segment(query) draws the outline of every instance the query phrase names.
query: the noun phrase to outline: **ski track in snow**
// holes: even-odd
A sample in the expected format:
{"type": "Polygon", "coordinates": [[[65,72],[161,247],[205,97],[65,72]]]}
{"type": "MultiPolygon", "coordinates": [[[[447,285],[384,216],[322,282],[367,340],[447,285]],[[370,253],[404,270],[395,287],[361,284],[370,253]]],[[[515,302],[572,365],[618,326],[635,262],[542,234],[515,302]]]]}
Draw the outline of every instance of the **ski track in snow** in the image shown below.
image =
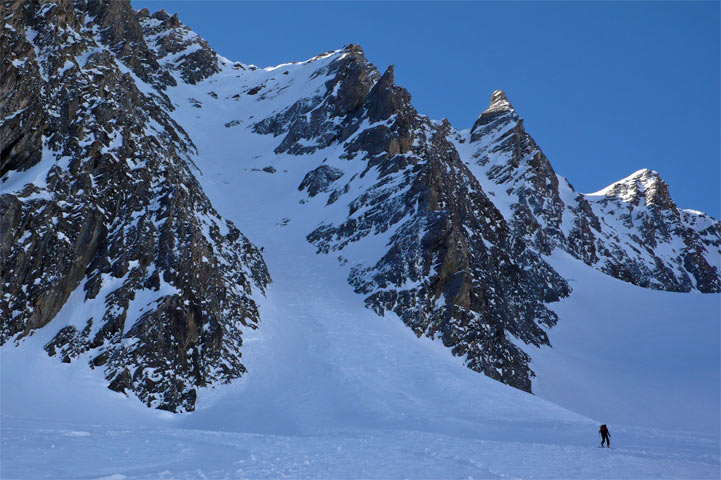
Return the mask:
{"type": "MultiPolygon", "coordinates": [[[[318,255],[304,237],[318,225],[346,217],[349,193],[326,208],[327,193],[311,198],[296,189],[306,172],[322,164],[345,170],[343,183],[364,165],[339,159],[333,147],[305,156],[269,154],[282,138],[252,134],[246,102],[269,102],[259,110],[268,114],[284,101],[244,95],[233,101],[232,94],[265,81],[278,96],[299,97],[297,89],[325,58],[313,65],[293,64],[274,70],[226,71],[195,87],[182,84],[168,93],[178,108],[174,115],[198,146],[199,179],[214,206],[256,244],[262,247],[273,281],[265,298],[258,298],[263,318],[259,330],[245,332],[243,357],[249,373],[229,386],[200,392],[197,412],[179,416],[144,408],[137,400],[108,390],[101,371],[90,370],[82,359],[66,365],[44,355],[42,334],[26,339],[24,348],[2,347],[2,479],[15,479],[383,478],[719,478],[719,429],[701,428],[710,419],[718,419],[718,366],[691,364],[667,377],[679,382],[695,366],[710,374],[707,390],[691,390],[677,402],[663,402],[659,409],[633,403],[640,394],[677,395],[628,372],[615,373],[637,353],[646,361],[654,358],[651,350],[640,350],[617,332],[629,318],[617,315],[633,299],[640,315],[653,306],[655,317],[673,308],[679,294],[646,291],[612,279],[559,254],[549,260],[573,280],[574,295],[553,307],[562,318],[549,335],[556,348],[530,351],[540,379],[535,383],[539,396],[529,395],[470,371],[438,341],[417,338],[392,312],[381,318],[368,310],[346,281],[351,266],[378,258],[377,241],[359,242],[340,252],[350,262],[341,265],[336,255],[318,255]],[[688,407],[690,423],[706,434],[649,428],[648,423],[668,409],[688,407]],[[606,396],[594,396],[594,388],[616,389],[622,381],[625,389],[613,393],[629,401],[615,418],[606,396]],[[613,450],[599,449],[597,429],[600,418],[611,427],[613,450]],[[186,100],[204,90],[215,92],[219,98],[203,97],[201,109],[186,100]],[[602,343],[606,355],[583,353],[602,343]],[[614,371],[601,377],[607,357],[614,371]],[[273,74],[289,85],[273,87],[273,74]],[[607,347],[615,337],[621,344],[609,352],[607,347]],[[581,416],[540,397],[594,418],[581,416]],[[260,170],[268,165],[277,169],[273,174],[260,170]],[[605,318],[617,319],[602,328],[605,318]],[[577,323],[582,311],[586,324],[577,323]],[[284,78],[279,69],[293,72],[284,78]],[[228,129],[226,122],[241,121],[228,129]]],[[[664,361],[640,371],[649,374],[667,372],[674,364],[672,347],[652,331],[660,323],[666,336],[672,330],[665,318],[643,320],[639,344],[661,344],[664,361]]],[[[718,352],[718,326],[701,325],[713,312],[720,296],[706,296],[700,304],[695,340],[706,338],[699,351],[699,362],[718,352]]],[[[688,296],[679,306],[689,309],[697,297],[688,296]]],[[[683,347],[691,355],[694,344],[683,347]]],[[[323,85],[321,76],[311,85],[323,85]]]]}

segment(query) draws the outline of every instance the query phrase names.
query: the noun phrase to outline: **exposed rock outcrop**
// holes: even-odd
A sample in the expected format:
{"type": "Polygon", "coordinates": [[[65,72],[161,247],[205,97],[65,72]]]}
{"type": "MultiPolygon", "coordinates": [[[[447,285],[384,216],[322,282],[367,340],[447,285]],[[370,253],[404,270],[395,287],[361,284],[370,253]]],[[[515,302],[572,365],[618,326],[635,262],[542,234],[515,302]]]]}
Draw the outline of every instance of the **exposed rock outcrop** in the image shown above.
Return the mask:
{"type": "MultiPolygon", "coordinates": [[[[721,292],[721,254],[719,250],[721,236],[713,233],[721,228],[721,223],[709,218],[710,226],[703,235],[685,223],[682,214],[671,198],[668,185],[653,171],[641,170],[595,194],[580,195],[566,179],[557,175],[545,155],[525,129],[522,121],[502,90],[492,94],[490,107],[481,114],[468,135],[467,144],[462,147],[471,160],[471,167],[487,189],[510,206],[505,215],[515,233],[523,238],[537,251],[549,255],[554,248],[562,248],[586,263],[617,278],[643,287],[680,292],[695,290],[702,292],[721,292]]],[[[457,146],[465,142],[464,135],[456,134],[457,146]]]]}
{"type": "MultiPolygon", "coordinates": [[[[348,46],[321,73],[330,75],[324,94],[305,99],[256,125],[257,132],[284,137],[275,151],[302,154],[335,145],[347,161],[360,162],[365,166],[329,195],[328,203],[342,201],[348,205],[347,217],[321,226],[307,236],[322,253],[341,252],[351,244],[375,236],[387,236],[387,246],[374,263],[355,265],[348,280],[358,292],[366,295],[366,304],[379,314],[393,311],[419,336],[439,337],[457,355],[465,357],[468,367],[509,384],[530,392],[532,374],[528,355],[513,342],[512,337],[533,345],[548,344],[548,338],[541,325],[549,327],[556,323],[556,315],[544,305],[569,294],[568,284],[537,255],[525,247],[524,241],[512,235],[510,228],[448,140],[452,127],[446,122],[432,122],[412,108],[410,93],[394,84],[393,66],[380,76],[356,46],[348,46]],[[357,196],[350,195],[358,181],[370,186],[357,196]],[[306,148],[286,148],[303,143],[306,148]]],[[[310,171],[300,188],[306,188],[318,181],[317,193],[327,190],[326,169],[310,171]]]]}
{"type": "Polygon", "coordinates": [[[326,165],[322,165],[307,173],[298,188],[301,191],[307,189],[309,197],[313,197],[322,192],[327,192],[331,184],[342,177],[344,172],[338,168],[330,167],[326,165]]]}
{"type": "MultiPolygon", "coordinates": [[[[150,406],[175,411],[194,410],[197,387],[229,381],[245,373],[240,351],[243,329],[255,327],[260,315],[251,294],[262,291],[270,278],[260,253],[233,225],[219,218],[191,171],[194,145],[174,119],[162,89],[177,82],[171,74],[176,71],[187,82],[212,72],[186,62],[164,70],[147,44],[139,18],[148,20],[144,13],[137,14],[127,2],[63,2],[54,3],[16,2],[7,10],[0,48],[4,64],[0,81],[0,117],[5,118],[0,129],[2,148],[0,194],[0,283],[3,287],[0,303],[0,342],[18,341],[40,327],[59,330],[45,350],[68,362],[82,355],[94,367],[103,369],[112,389],[133,393],[150,406]]],[[[157,28],[185,29],[161,15],[157,28]]]]}

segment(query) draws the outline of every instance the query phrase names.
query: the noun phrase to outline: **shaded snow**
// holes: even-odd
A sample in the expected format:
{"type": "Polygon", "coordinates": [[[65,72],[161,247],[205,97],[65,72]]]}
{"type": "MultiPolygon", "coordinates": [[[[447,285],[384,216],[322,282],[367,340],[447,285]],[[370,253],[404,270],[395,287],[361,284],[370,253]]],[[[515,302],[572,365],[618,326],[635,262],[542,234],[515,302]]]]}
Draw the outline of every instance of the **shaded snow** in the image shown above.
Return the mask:
{"type": "Polygon", "coordinates": [[[719,475],[718,438],[708,434],[688,434],[610,424],[614,450],[597,449],[597,423],[471,371],[437,342],[417,338],[393,314],[380,318],[360,305],[331,256],[316,256],[311,245],[297,242],[301,230],[291,224],[269,230],[266,251],[270,267],[277,275],[262,306],[264,328],[246,336],[244,355],[250,373],[230,386],[201,392],[197,412],[180,416],[147,409],[137,401],[106,389],[100,370],[91,370],[79,362],[63,365],[31,348],[2,348],[2,478],[77,478],[80,470],[84,478],[364,478],[715,478],[719,475]]]}
{"type": "MultiPolygon", "coordinates": [[[[714,352],[718,360],[718,316],[708,319],[715,296],[698,297],[647,291],[613,280],[561,255],[551,259],[563,274],[573,279],[574,294],[555,308],[561,318],[550,334],[554,349],[533,350],[537,396],[524,393],[469,370],[439,342],[417,337],[392,312],[381,318],[366,308],[346,281],[351,266],[372,261],[390,232],[343,249],[347,264],[330,255],[318,255],[304,237],[317,226],[345,217],[352,192],[325,208],[330,191],[311,198],[296,189],[307,172],[322,164],[341,169],[349,179],[366,165],[337,158],[343,149],[337,145],[303,156],[272,154],[281,138],[254,134],[248,126],[286,107],[289,100],[321,94],[326,77],[312,74],[340,54],[336,52],[309,62],[253,71],[229,68],[194,87],[181,83],[167,93],[177,107],[174,116],[198,147],[199,180],[219,213],[235,223],[263,252],[274,280],[261,302],[261,329],[244,333],[243,357],[249,373],[227,387],[200,390],[196,413],[175,416],[146,408],[139,401],[108,390],[100,369],[91,370],[81,360],[65,365],[43,354],[44,334],[36,333],[19,350],[8,344],[0,349],[2,364],[2,478],[360,478],[719,478],[719,431],[704,426],[718,422],[718,363],[708,362],[714,352]],[[610,425],[614,450],[597,449],[599,420],[610,425]],[[678,395],[680,399],[652,404],[642,399],[678,395]],[[187,98],[204,98],[202,108],[195,108],[187,98]],[[699,317],[680,313],[698,307],[699,317]],[[614,392],[612,400],[593,392],[614,392]],[[257,96],[245,92],[262,85],[257,96]],[[678,428],[703,431],[689,435],[678,428]],[[198,94],[214,91],[218,99],[198,94]],[[261,171],[272,164],[276,174],[261,171]],[[223,125],[238,120],[234,129],[223,125]]],[[[375,174],[351,184],[352,189],[367,188],[375,174]]],[[[138,296],[138,307],[151,299],[138,296]]],[[[494,202],[505,194],[497,187],[494,202]]]]}
{"type": "Polygon", "coordinates": [[[537,374],[533,389],[539,396],[609,424],[620,423],[677,430],[703,431],[719,437],[721,380],[719,370],[721,323],[721,295],[665,292],[641,288],[607,276],[574,259],[564,252],[557,251],[548,260],[555,269],[570,281],[573,291],[569,297],[549,306],[559,314],[559,323],[548,333],[553,348],[535,349],[526,348],[533,359],[531,366],[537,374]]]}

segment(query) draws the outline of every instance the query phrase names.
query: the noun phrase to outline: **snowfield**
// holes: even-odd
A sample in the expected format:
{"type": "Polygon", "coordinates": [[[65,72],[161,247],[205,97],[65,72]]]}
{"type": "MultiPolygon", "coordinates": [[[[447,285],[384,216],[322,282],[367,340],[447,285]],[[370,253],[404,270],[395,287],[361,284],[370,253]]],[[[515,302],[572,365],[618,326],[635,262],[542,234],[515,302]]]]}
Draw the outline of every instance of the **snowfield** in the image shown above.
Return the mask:
{"type": "MultiPolygon", "coordinates": [[[[536,395],[527,394],[469,370],[438,341],[417,337],[393,313],[381,318],[367,308],[346,280],[353,265],[375,261],[389,233],[348,246],[341,257],[317,254],[305,236],[319,225],[346,218],[349,195],[327,207],[328,192],[312,198],[297,190],[306,172],[322,164],[342,169],[349,178],[365,165],[340,159],[334,147],[301,156],[272,153],[281,138],[253,133],[248,113],[267,115],[327,80],[321,76],[303,80],[319,68],[306,62],[273,69],[240,72],[230,67],[196,86],[181,83],[167,92],[177,109],[173,114],[198,147],[198,178],[214,206],[254,243],[262,248],[273,280],[265,298],[258,298],[262,319],[259,330],[244,332],[243,360],[249,372],[234,384],[200,391],[196,412],[179,415],[148,409],[136,399],[108,390],[101,371],[88,369],[86,356],[64,365],[41,349],[51,332],[39,330],[16,349],[11,341],[1,348],[2,479],[46,479],[403,478],[630,478],[719,478],[721,470],[719,423],[719,295],[681,294],[645,290],[607,276],[558,251],[549,260],[575,288],[570,297],[550,306],[560,315],[558,325],[549,331],[553,349],[523,346],[533,358],[536,395]],[[599,423],[609,424],[613,449],[600,449],[599,423]],[[234,94],[261,82],[267,97],[234,94]],[[202,90],[216,94],[196,99],[202,90]]],[[[359,190],[373,183],[370,177],[354,184],[359,190]]]]}
{"type": "Polygon", "coordinates": [[[571,296],[552,306],[560,318],[558,325],[549,331],[552,348],[527,350],[534,360],[531,364],[538,376],[533,388],[536,394],[560,405],[608,423],[619,423],[666,429],[700,431],[719,436],[720,414],[719,390],[721,353],[719,348],[721,295],[664,292],[636,287],[600,273],[557,250],[550,261],[556,270],[570,280],[574,291],[571,296]]]}
{"type": "MultiPolygon", "coordinates": [[[[263,304],[264,326],[245,346],[249,375],[229,386],[200,393],[199,409],[193,414],[175,415],[145,408],[136,400],[108,390],[99,371],[89,370],[81,361],[65,365],[33,348],[2,348],[2,475],[3,479],[64,478],[169,478],[719,478],[719,432],[696,433],[633,426],[632,412],[650,416],[632,384],[622,390],[626,403],[618,402],[625,425],[604,417],[592,420],[468,370],[439,343],[417,338],[396,317],[379,317],[361,306],[331,257],[315,255],[310,244],[292,241],[303,232],[291,223],[276,227],[266,246],[267,258],[277,278],[263,304]],[[610,424],[613,449],[599,449],[598,426],[600,420],[610,424]]],[[[570,357],[583,333],[560,303],[561,325],[568,321],[563,343],[556,338],[554,350],[536,351],[538,375],[548,375],[550,386],[538,381],[538,392],[583,413],[598,413],[600,400],[585,407],[566,385],[553,389],[566,370],[554,371],[552,353],[558,348],[556,362],[570,357]]],[[[632,363],[623,376],[608,372],[603,379],[617,389],[634,377],[632,363]]],[[[592,372],[593,361],[578,362],[578,372],[592,372]]],[[[708,411],[718,404],[718,394],[709,396],[708,411]]],[[[609,317],[618,306],[607,303],[603,307],[609,317]]],[[[579,374],[581,391],[592,382],[579,374]]],[[[615,281],[617,295],[630,287],[615,281]]],[[[634,380],[641,386],[651,381],[641,375],[634,380]]],[[[616,347],[615,355],[633,354],[616,347]]],[[[663,378],[664,364],[654,372],[663,378]]],[[[599,360],[592,349],[587,358],[599,360]]],[[[706,379],[718,385],[718,376],[706,379]]],[[[589,275],[604,276],[588,268],[589,275]]]]}

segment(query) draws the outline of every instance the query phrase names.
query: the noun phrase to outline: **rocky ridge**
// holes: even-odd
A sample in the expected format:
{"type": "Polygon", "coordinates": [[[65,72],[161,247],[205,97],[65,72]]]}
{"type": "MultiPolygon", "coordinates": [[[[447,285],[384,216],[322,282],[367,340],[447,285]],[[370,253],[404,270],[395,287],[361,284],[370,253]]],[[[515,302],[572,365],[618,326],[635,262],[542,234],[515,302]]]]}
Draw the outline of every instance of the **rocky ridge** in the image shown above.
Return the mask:
{"type": "Polygon", "coordinates": [[[649,172],[593,195],[578,194],[567,180],[557,175],[502,91],[494,92],[490,105],[468,132],[454,129],[447,121],[435,122],[414,110],[409,92],[395,84],[393,66],[381,75],[356,44],[286,67],[262,69],[223,59],[173,15],[132,10],[128,2],[87,1],[50,4],[8,3],[0,49],[3,60],[0,142],[0,262],[2,342],[18,342],[38,329],[57,330],[45,350],[68,362],[80,357],[104,371],[112,389],[133,393],[148,405],[173,411],[193,410],[198,388],[231,381],[246,372],[241,359],[243,331],[254,328],[261,317],[253,298],[271,280],[260,252],[229,221],[222,220],[199,185],[194,161],[201,158],[179,106],[216,112],[224,141],[236,142],[239,161],[252,162],[236,132],[272,140],[271,164],[251,169],[280,177],[285,161],[308,166],[287,196],[301,195],[301,204],[328,212],[321,225],[308,226],[307,240],[322,254],[338,255],[342,265],[350,261],[348,281],[378,315],[395,314],[419,336],[437,337],[475,371],[530,392],[533,374],[524,345],[549,345],[547,331],[558,317],[545,305],[570,294],[570,286],[543,258],[558,247],[602,271],[637,285],[676,291],[719,291],[719,222],[697,212],[676,209],[664,183],[649,172]],[[363,245],[374,252],[370,257],[353,256],[363,245]]]}
{"type": "Polygon", "coordinates": [[[584,195],[592,207],[603,228],[603,237],[597,243],[605,247],[604,256],[598,263],[601,270],[621,279],[644,287],[683,292],[694,290],[706,293],[721,291],[720,261],[721,251],[721,223],[700,212],[679,209],[671,197],[668,184],[655,171],[644,169],[596,193],[584,195]]]}
{"type": "Polygon", "coordinates": [[[569,285],[536,254],[527,249],[523,241],[513,236],[508,226],[447,139],[452,127],[446,122],[433,122],[413,109],[408,92],[394,84],[393,66],[380,76],[357,45],[351,45],[336,53],[326,70],[331,80],[326,81],[324,94],[300,100],[280,112],[255,124],[255,132],[280,138],[276,152],[303,155],[325,149],[341,151],[339,162],[310,170],[298,189],[308,188],[310,197],[325,191],[328,205],[340,202],[347,206],[346,214],[313,230],[307,237],[323,253],[343,253],[348,246],[380,235],[387,239],[385,251],[379,251],[376,263],[356,263],[348,279],[357,292],[366,296],[366,305],[381,315],[388,311],[395,313],[419,336],[439,337],[455,354],[464,357],[469,368],[530,392],[533,373],[528,366],[529,358],[511,337],[538,346],[550,343],[543,327],[553,326],[558,318],[544,303],[557,300],[569,293],[569,285]],[[356,175],[344,175],[343,166],[350,162],[361,167],[356,175]]]}
{"type": "MultiPolygon", "coordinates": [[[[146,405],[173,411],[193,411],[197,387],[228,382],[245,372],[240,353],[243,329],[255,328],[260,316],[252,295],[263,290],[270,279],[260,253],[231,223],[219,218],[191,171],[194,143],[172,117],[172,108],[162,89],[177,82],[174,72],[182,79],[197,80],[214,67],[198,68],[199,60],[162,67],[145,40],[139,19],[146,18],[127,3],[90,1],[53,3],[15,2],[6,7],[0,51],[4,62],[0,83],[1,150],[0,241],[1,325],[0,342],[17,341],[41,328],[58,329],[45,350],[67,362],[82,356],[93,368],[102,368],[113,390],[135,393],[146,405]]],[[[186,45],[167,41],[163,48],[179,51],[186,45]]],[[[173,29],[182,28],[160,15],[173,29]]]]}
{"type": "Polygon", "coordinates": [[[548,255],[556,248],[561,248],[588,264],[612,276],[643,287],[680,292],[698,291],[708,293],[721,291],[721,239],[719,222],[702,214],[704,227],[700,229],[694,222],[695,214],[679,210],[671,198],[668,186],[655,171],[642,170],[594,194],[579,194],[565,178],[557,175],[546,156],[525,129],[523,121],[501,90],[492,95],[490,107],[481,114],[469,132],[456,132],[453,140],[486,190],[492,193],[498,204],[505,204],[504,216],[518,235],[524,238],[538,252],[548,255]]]}

